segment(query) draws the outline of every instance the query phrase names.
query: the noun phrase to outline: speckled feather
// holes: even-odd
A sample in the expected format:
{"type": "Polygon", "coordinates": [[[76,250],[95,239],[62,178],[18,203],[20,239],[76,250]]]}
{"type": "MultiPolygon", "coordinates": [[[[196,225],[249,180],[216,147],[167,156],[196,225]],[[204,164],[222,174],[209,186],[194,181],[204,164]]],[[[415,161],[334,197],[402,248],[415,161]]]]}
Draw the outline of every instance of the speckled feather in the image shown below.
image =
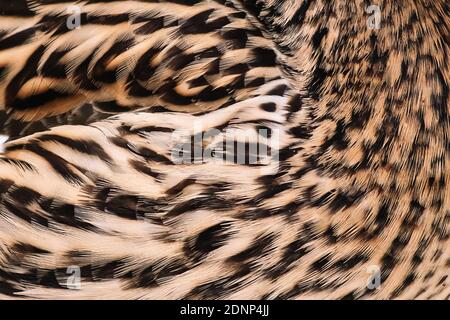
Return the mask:
{"type": "Polygon", "coordinates": [[[450,175],[449,68],[450,7],[445,0],[381,1],[382,25],[377,31],[367,27],[366,1],[359,0],[343,6],[343,1],[205,1],[90,1],[78,2],[84,13],[82,27],[74,30],[66,29],[66,3],[33,0],[32,10],[19,17],[0,17],[0,105],[10,117],[27,122],[60,114],[67,124],[10,141],[0,159],[0,298],[5,298],[240,299],[406,299],[449,299],[450,243],[450,175]],[[277,144],[271,138],[264,141],[281,162],[262,165],[201,161],[190,164],[176,164],[171,156],[178,140],[190,140],[195,123],[205,132],[216,128],[220,139],[230,127],[255,132],[248,137],[253,143],[260,127],[279,134],[277,144]],[[91,124],[73,125],[66,115],[89,102],[96,108],[89,112],[116,114],[91,124]],[[81,267],[81,290],[71,290],[65,286],[68,266],[81,267]],[[381,270],[381,286],[374,291],[367,287],[374,265],[381,270]]]}

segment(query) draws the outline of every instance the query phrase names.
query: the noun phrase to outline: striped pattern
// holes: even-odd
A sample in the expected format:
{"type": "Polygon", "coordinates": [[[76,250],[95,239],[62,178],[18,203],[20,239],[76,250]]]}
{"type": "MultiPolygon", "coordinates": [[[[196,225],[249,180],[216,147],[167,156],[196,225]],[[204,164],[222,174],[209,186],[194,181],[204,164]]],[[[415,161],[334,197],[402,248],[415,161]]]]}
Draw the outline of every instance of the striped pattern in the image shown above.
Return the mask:
{"type": "Polygon", "coordinates": [[[17,132],[0,155],[0,298],[247,299],[449,299],[450,247],[450,193],[450,122],[449,5],[445,0],[381,1],[383,27],[377,31],[367,28],[366,1],[359,0],[347,6],[340,1],[221,0],[213,1],[41,1],[30,1],[30,8],[8,8],[0,21],[0,107],[4,109],[5,132],[17,132]],[[270,151],[271,162],[238,162],[235,150],[204,158],[205,151],[219,150],[225,141],[249,151],[252,144],[270,151]],[[81,28],[67,29],[68,6],[81,7],[81,28]],[[203,154],[187,153],[188,163],[177,163],[180,146],[199,146],[203,154]],[[71,290],[68,269],[79,267],[82,287],[71,290]],[[375,270],[379,270],[380,288],[367,286],[375,270]],[[226,134],[230,128],[247,134],[231,137],[226,134]]]}
{"type": "Polygon", "coordinates": [[[112,2],[105,6],[87,1],[76,4],[81,13],[79,29],[70,29],[66,24],[71,18],[69,5],[65,3],[38,7],[39,16],[23,24],[20,18],[4,24],[3,36],[0,40],[0,68],[4,70],[0,87],[0,101],[13,116],[27,121],[65,112],[92,100],[100,111],[116,113],[144,107],[161,106],[172,111],[201,112],[217,109],[252,96],[254,90],[264,82],[280,78],[281,74],[276,64],[277,52],[271,48],[271,44],[254,25],[249,23],[245,13],[213,2],[199,2],[186,10],[186,5],[175,2],[162,5],[157,2],[130,2],[125,8],[122,2],[112,2]],[[11,55],[25,63],[21,65],[10,60],[11,55]]]}

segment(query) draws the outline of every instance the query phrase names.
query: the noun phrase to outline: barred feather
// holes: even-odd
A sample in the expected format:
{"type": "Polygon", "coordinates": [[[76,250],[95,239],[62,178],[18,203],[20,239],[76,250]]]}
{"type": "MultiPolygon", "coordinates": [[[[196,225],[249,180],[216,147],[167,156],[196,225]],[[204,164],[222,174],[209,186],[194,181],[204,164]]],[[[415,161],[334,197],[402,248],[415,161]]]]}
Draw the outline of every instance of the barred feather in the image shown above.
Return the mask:
{"type": "Polygon", "coordinates": [[[450,9],[447,0],[379,1],[382,24],[380,30],[367,27],[366,1],[358,0],[346,5],[339,1],[278,0],[188,1],[79,1],[74,3],[42,0],[0,19],[0,105],[12,120],[30,122],[62,114],[61,122],[48,125],[51,130],[21,130],[17,138],[7,143],[0,157],[0,298],[251,299],[449,299],[450,243],[450,134],[449,63],[450,9]],[[77,29],[67,28],[68,5],[81,8],[82,26],[77,29]],[[74,291],[67,280],[69,268],[80,268],[81,286],[74,291]],[[268,151],[269,157],[252,162],[251,145],[268,151]],[[244,146],[245,161],[240,163],[237,149],[219,151],[228,142],[234,146],[244,146]],[[94,117],[77,122],[64,115],[80,112],[94,117]],[[379,270],[380,287],[368,286],[375,270],[379,270]],[[201,153],[183,150],[185,146],[198,147],[201,153]],[[239,134],[229,137],[230,128],[239,134]]]}

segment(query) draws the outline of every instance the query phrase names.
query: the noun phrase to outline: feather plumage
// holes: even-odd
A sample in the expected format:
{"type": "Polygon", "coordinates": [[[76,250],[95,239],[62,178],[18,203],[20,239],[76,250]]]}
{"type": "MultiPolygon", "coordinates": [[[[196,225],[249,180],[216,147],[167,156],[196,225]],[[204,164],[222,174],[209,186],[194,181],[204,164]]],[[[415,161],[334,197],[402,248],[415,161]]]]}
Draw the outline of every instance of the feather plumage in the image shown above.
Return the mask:
{"type": "Polygon", "coordinates": [[[83,23],[80,29],[67,30],[67,3],[33,1],[32,12],[2,21],[0,104],[11,116],[27,122],[76,109],[81,104],[92,102],[99,110],[117,114],[91,124],[59,126],[8,142],[0,159],[0,294],[4,297],[69,298],[257,299],[326,298],[410,298],[449,299],[449,250],[450,164],[449,79],[449,4],[444,1],[381,1],[384,24],[377,30],[368,28],[365,1],[355,1],[355,5],[343,6],[341,1],[199,1],[79,1],[83,23]],[[67,267],[80,267],[81,289],[67,289],[67,267]],[[221,149],[226,141],[244,146],[245,162],[238,162],[236,152],[221,149]],[[268,150],[268,158],[250,161],[251,145],[268,150]],[[380,286],[375,289],[367,285],[373,269],[379,270],[380,286]],[[201,152],[194,153],[186,146],[197,146],[201,152]],[[231,128],[237,130],[235,136],[226,135],[231,128]]]}

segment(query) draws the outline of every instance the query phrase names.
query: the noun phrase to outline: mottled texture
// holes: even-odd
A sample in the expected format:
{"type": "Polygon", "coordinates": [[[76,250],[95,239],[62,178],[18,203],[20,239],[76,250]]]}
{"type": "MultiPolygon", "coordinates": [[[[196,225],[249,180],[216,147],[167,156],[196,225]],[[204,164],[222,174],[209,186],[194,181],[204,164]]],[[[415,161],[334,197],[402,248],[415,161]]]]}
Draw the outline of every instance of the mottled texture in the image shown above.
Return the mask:
{"type": "Polygon", "coordinates": [[[55,1],[30,1],[32,10],[0,17],[0,105],[12,123],[19,123],[14,132],[21,137],[9,142],[0,158],[0,298],[7,298],[236,299],[394,299],[449,299],[450,247],[450,134],[449,65],[450,11],[448,0],[378,1],[381,11],[380,30],[367,27],[369,1],[311,1],[307,0],[229,1],[102,1],[80,1],[82,27],[73,30],[67,29],[67,7],[74,3],[55,1]],[[215,134],[200,142],[204,149],[216,145],[230,128],[245,130],[247,140],[234,143],[265,145],[280,163],[236,163],[232,158],[220,163],[190,155],[194,164],[176,164],[172,156],[178,142],[195,141],[194,126],[207,133],[214,129],[215,134]],[[65,280],[68,266],[81,267],[81,290],[68,290],[65,280]],[[367,285],[374,267],[380,270],[381,287],[372,291],[367,285]],[[35,120],[45,124],[30,130],[22,126],[35,120]],[[83,126],[69,115],[73,113],[87,117],[83,126]],[[259,137],[261,127],[276,136],[259,137]],[[60,120],[44,123],[55,116],[60,120]]]}

